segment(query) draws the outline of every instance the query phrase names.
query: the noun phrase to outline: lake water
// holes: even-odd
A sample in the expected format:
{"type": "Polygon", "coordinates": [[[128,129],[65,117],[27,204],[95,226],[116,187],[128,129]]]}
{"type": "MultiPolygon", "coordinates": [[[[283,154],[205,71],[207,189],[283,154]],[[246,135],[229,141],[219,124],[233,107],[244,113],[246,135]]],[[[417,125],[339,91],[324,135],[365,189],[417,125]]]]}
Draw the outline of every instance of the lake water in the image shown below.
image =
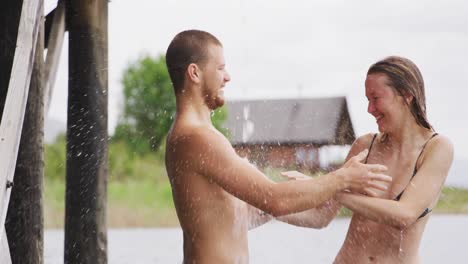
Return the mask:
{"type": "MultiPolygon", "coordinates": [[[[277,222],[272,222],[249,232],[250,262],[254,264],[313,263],[331,263],[341,246],[348,228],[349,219],[335,219],[326,229],[318,230],[297,227],[277,222]]],[[[182,233],[180,228],[151,228],[149,229],[111,229],[108,233],[108,259],[110,264],[182,263],[182,233]]],[[[427,224],[420,250],[422,258],[422,263],[436,264],[443,263],[468,263],[468,215],[433,215],[427,224]]],[[[45,230],[45,264],[63,263],[63,246],[64,234],[62,230],[45,230]]]]}

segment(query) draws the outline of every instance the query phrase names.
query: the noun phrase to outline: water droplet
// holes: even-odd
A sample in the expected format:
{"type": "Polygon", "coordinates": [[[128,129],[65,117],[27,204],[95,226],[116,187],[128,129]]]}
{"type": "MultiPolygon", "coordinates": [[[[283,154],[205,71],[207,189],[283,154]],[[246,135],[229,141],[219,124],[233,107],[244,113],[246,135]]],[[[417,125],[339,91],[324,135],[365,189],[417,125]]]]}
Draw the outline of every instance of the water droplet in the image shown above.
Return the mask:
{"type": "Polygon", "coordinates": [[[404,252],[402,248],[403,236],[403,230],[400,231],[400,236],[399,251],[399,255],[400,259],[402,259],[404,252]]]}

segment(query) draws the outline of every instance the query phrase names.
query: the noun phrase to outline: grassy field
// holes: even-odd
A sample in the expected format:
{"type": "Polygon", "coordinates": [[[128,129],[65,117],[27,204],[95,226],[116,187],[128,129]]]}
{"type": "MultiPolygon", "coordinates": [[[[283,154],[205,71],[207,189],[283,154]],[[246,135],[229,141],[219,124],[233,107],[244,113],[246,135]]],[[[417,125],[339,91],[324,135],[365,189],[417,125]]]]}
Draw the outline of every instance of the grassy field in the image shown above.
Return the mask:
{"type": "Polygon", "coordinates": [[[461,214],[468,214],[468,189],[464,189],[449,187],[443,188],[443,190],[438,203],[434,211],[438,213],[461,214]]]}
{"type": "MultiPolygon", "coordinates": [[[[131,151],[122,142],[113,142],[109,146],[109,179],[107,208],[108,228],[131,227],[177,226],[178,222],[173,203],[170,185],[166,173],[163,161],[164,154],[160,152],[143,155],[137,155],[131,151]]],[[[54,144],[45,147],[45,212],[44,219],[46,228],[60,228],[64,226],[65,196],[65,139],[62,135],[54,144]]],[[[468,189],[447,188],[443,189],[438,205],[434,210],[435,213],[468,214],[468,189]]],[[[264,169],[265,174],[275,181],[286,180],[280,175],[281,169],[264,169]]],[[[338,216],[345,217],[350,215],[349,210],[343,209],[338,216]]]]}
{"type": "MultiPolygon", "coordinates": [[[[109,147],[109,176],[107,210],[108,226],[113,228],[124,227],[172,226],[179,225],[172,200],[171,190],[163,163],[163,154],[159,153],[140,156],[133,153],[121,143],[111,143],[109,147]]],[[[55,144],[47,145],[45,151],[45,188],[44,203],[45,211],[44,220],[46,228],[60,228],[64,226],[65,203],[65,140],[62,136],[55,144]]]]}
{"type": "MultiPolygon", "coordinates": [[[[115,181],[111,180],[108,187],[108,227],[114,228],[127,227],[158,227],[177,226],[178,222],[173,203],[170,186],[165,174],[160,174],[153,178],[143,177],[139,179],[120,181],[115,181]]],[[[64,209],[65,185],[63,181],[57,180],[46,180],[45,187],[45,224],[46,228],[58,228],[63,227],[64,219],[64,209]]],[[[461,189],[446,187],[443,191],[438,204],[434,211],[435,213],[464,214],[468,214],[468,189],[461,189]]],[[[344,209],[340,213],[341,217],[349,216],[350,212],[344,209]]]]}
{"type": "MultiPolygon", "coordinates": [[[[124,227],[173,226],[178,224],[177,217],[173,205],[170,185],[166,182],[160,183],[145,179],[141,181],[110,182],[108,186],[108,202],[107,206],[108,212],[108,226],[113,228],[124,227]]],[[[47,181],[45,185],[45,224],[46,228],[59,228],[63,227],[64,221],[65,203],[64,199],[65,195],[65,183],[61,181],[47,181]]]]}

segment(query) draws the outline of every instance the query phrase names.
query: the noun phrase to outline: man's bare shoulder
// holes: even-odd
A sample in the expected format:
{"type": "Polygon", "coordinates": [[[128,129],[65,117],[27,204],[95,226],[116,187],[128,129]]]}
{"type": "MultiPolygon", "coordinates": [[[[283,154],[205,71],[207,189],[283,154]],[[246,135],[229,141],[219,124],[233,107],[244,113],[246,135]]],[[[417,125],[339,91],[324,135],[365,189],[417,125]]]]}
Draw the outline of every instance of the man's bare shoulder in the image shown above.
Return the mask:
{"type": "Polygon", "coordinates": [[[185,125],[184,127],[174,127],[169,134],[166,147],[166,166],[180,172],[185,171],[195,172],[208,177],[220,177],[224,175],[220,171],[227,166],[235,164],[240,159],[237,155],[229,141],[221,133],[211,126],[189,126],[185,125]]]}
{"type": "Polygon", "coordinates": [[[207,155],[209,151],[215,148],[231,149],[233,150],[231,145],[227,138],[214,128],[214,127],[206,125],[200,125],[186,124],[178,125],[176,124],[169,134],[167,142],[167,151],[177,152],[182,151],[192,157],[198,153],[203,153],[207,155]]]}
{"type": "Polygon", "coordinates": [[[223,140],[221,141],[228,140],[224,136],[211,126],[205,125],[184,124],[180,125],[176,124],[172,130],[169,135],[168,143],[172,143],[172,144],[180,142],[189,143],[189,142],[196,143],[200,143],[205,142],[208,140],[223,140]]]}

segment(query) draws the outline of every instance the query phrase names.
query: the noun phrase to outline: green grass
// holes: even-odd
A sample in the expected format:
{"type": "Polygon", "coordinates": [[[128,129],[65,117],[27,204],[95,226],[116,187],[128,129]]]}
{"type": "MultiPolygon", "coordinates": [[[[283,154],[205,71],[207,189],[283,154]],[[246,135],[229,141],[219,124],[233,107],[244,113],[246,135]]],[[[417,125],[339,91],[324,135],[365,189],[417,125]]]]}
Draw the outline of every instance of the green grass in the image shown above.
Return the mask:
{"type": "Polygon", "coordinates": [[[46,228],[51,228],[64,227],[65,196],[65,182],[58,180],[45,179],[44,190],[44,224],[46,228]]]}
{"type": "MultiPolygon", "coordinates": [[[[173,203],[171,189],[163,163],[161,153],[156,153],[144,155],[138,155],[129,151],[124,144],[117,142],[109,145],[109,180],[107,194],[107,212],[108,226],[113,228],[124,227],[170,226],[179,225],[173,203]]],[[[60,228],[64,226],[65,203],[65,150],[64,138],[54,144],[46,146],[45,169],[45,190],[44,194],[45,204],[45,213],[44,219],[46,228],[60,228]]]]}
{"type": "MultiPolygon", "coordinates": [[[[154,181],[142,180],[143,181],[110,182],[108,189],[108,226],[113,228],[128,227],[178,226],[178,222],[173,203],[172,198],[170,185],[167,181],[158,183],[154,181]]],[[[64,215],[64,199],[65,183],[58,181],[46,182],[45,203],[46,212],[45,219],[46,228],[63,227],[64,215]]],[[[457,189],[448,187],[444,189],[438,204],[434,211],[435,213],[452,214],[468,214],[468,189],[457,189]]],[[[349,217],[353,214],[347,209],[343,207],[337,217],[349,217]]]]}
{"type": "MultiPolygon", "coordinates": [[[[111,180],[108,186],[108,227],[112,228],[131,227],[177,226],[178,222],[173,203],[170,185],[167,178],[161,178],[166,175],[161,175],[152,179],[147,178],[137,179],[132,179],[123,181],[111,180]]],[[[46,180],[45,189],[45,226],[48,228],[57,228],[63,227],[64,217],[64,206],[65,182],[58,180],[46,180]]],[[[438,204],[434,211],[435,213],[464,214],[468,214],[468,189],[460,189],[448,187],[444,188],[438,204]]],[[[338,215],[340,217],[348,217],[352,215],[348,209],[343,208],[338,215]]]]}
{"type": "Polygon", "coordinates": [[[468,214],[468,189],[455,188],[451,187],[445,187],[442,192],[437,205],[434,211],[437,213],[464,214],[468,214]]]}
{"type": "Polygon", "coordinates": [[[119,227],[136,226],[140,227],[159,226],[173,226],[178,224],[173,202],[171,188],[168,181],[141,180],[143,181],[128,180],[124,182],[110,182],[108,189],[108,223],[110,227],[119,227]]]}
{"type": "MultiPolygon", "coordinates": [[[[163,154],[159,152],[142,156],[131,152],[121,143],[115,142],[109,145],[109,182],[108,187],[107,210],[108,228],[129,227],[177,226],[178,222],[173,203],[170,185],[166,173],[163,161],[163,154]]],[[[45,214],[44,218],[46,228],[61,228],[64,224],[65,198],[65,142],[63,138],[52,145],[46,146],[45,157],[45,187],[44,200],[45,214]]],[[[435,213],[468,214],[468,189],[462,189],[446,187],[443,190],[438,204],[434,210],[435,213]]],[[[282,181],[287,180],[279,174],[280,172],[292,169],[282,169],[268,168],[263,171],[274,181],[282,181]]],[[[342,209],[339,214],[340,217],[349,217],[352,213],[346,209],[342,209]]]]}
{"type": "MultiPolygon", "coordinates": [[[[144,179],[140,181],[130,180],[123,182],[110,182],[108,186],[108,196],[107,200],[108,226],[114,228],[133,226],[135,227],[164,226],[173,226],[178,224],[178,222],[173,203],[170,185],[168,181],[161,181],[157,182],[153,180],[144,179]]],[[[45,182],[45,226],[48,228],[63,227],[64,223],[65,193],[65,183],[62,181],[53,180],[45,182]]]]}

